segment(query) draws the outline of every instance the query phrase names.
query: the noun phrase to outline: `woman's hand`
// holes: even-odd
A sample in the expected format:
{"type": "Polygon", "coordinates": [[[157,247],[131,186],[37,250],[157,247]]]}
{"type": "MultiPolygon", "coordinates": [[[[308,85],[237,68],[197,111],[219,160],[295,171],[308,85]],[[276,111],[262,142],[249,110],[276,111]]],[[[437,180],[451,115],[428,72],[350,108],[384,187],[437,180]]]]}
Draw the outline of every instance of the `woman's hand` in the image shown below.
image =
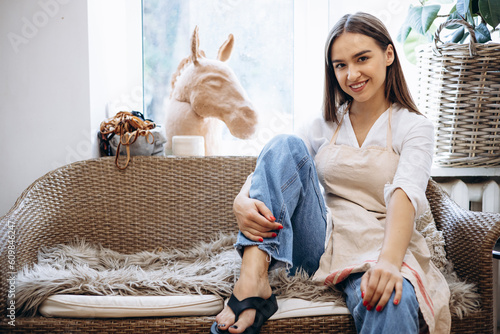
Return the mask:
{"type": "Polygon", "coordinates": [[[259,200],[253,199],[241,193],[235,197],[233,205],[233,210],[235,214],[240,231],[249,239],[253,241],[258,241],[262,242],[264,238],[272,238],[277,236],[274,230],[278,230],[284,227],[280,224],[275,222],[275,218],[265,204],[259,200]]]}
{"type": "Polygon", "coordinates": [[[379,261],[375,266],[370,269],[363,275],[360,286],[363,300],[363,305],[366,306],[369,311],[374,308],[380,312],[385,306],[389,300],[394,290],[395,290],[395,295],[393,303],[397,305],[401,299],[402,295],[403,281],[403,277],[399,268],[395,265],[387,261],[379,261]]]}

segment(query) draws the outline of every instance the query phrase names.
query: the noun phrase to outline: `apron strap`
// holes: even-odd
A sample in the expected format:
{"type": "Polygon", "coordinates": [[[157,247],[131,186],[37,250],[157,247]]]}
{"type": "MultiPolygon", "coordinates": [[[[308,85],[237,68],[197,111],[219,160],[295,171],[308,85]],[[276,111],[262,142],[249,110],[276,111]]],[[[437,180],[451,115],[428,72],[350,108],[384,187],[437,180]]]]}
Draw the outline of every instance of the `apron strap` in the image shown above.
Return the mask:
{"type": "Polygon", "coordinates": [[[393,151],[392,144],[392,112],[393,106],[392,103],[389,109],[388,123],[387,132],[387,148],[389,151],[393,151]]]}
{"type": "Polygon", "coordinates": [[[333,136],[330,142],[330,144],[335,144],[337,139],[340,128],[346,113],[345,112],[342,116],[342,118],[338,124],[333,136]]]}
{"type": "Polygon", "coordinates": [[[350,102],[348,102],[348,104],[345,108],[339,123],[338,124],[333,136],[331,140],[330,139],[330,144],[335,144],[337,139],[340,128],[343,122],[345,116],[350,109],[350,108],[352,101],[350,102]]]}

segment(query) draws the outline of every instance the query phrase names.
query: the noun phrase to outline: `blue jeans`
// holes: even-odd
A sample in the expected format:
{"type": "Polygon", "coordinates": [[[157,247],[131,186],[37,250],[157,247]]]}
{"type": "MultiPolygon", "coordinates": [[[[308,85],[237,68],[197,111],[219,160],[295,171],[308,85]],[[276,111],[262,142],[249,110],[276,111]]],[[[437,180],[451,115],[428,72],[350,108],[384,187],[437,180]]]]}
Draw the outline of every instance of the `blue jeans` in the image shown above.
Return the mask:
{"type": "MultiPolygon", "coordinates": [[[[264,148],[258,158],[250,189],[250,197],[264,202],[284,228],[276,232],[278,236],[274,238],[265,238],[263,242],[254,242],[247,238],[240,232],[235,247],[241,255],[245,246],[257,245],[262,250],[268,253],[271,259],[270,270],[282,267],[291,268],[292,275],[300,267],[311,275],[318,269],[321,256],[324,252],[326,232],[326,207],[313,160],[303,141],[298,137],[287,135],[279,135],[272,139],[264,148]]],[[[382,312],[368,311],[362,304],[360,285],[362,274],[352,274],[338,287],[344,289],[347,305],[354,318],[358,332],[363,333],[418,333],[418,304],[413,287],[408,281],[404,281],[402,301],[397,305],[393,305],[394,294],[382,312]]]]}
{"type": "Polygon", "coordinates": [[[346,280],[339,284],[339,288],[342,288],[346,296],[346,303],[349,310],[354,319],[357,332],[363,334],[395,333],[406,334],[415,334],[419,333],[419,305],[412,284],[406,279],[403,280],[403,291],[401,300],[397,306],[393,302],[395,294],[394,291],[390,299],[382,311],[378,313],[374,308],[369,312],[363,303],[360,286],[363,273],[351,274],[346,280]]]}
{"type": "Polygon", "coordinates": [[[283,225],[283,230],[275,231],[278,237],[272,238],[265,238],[263,242],[254,242],[247,238],[240,232],[237,239],[236,248],[241,254],[244,246],[257,245],[262,250],[268,253],[271,259],[270,270],[282,267],[291,268],[292,273],[301,268],[311,275],[318,269],[320,257],[323,253],[326,234],[326,208],[313,160],[307,148],[302,140],[296,136],[284,135],[278,135],[265,146],[258,158],[250,189],[250,197],[262,201],[271,211],[277,221],[283,225]]]}

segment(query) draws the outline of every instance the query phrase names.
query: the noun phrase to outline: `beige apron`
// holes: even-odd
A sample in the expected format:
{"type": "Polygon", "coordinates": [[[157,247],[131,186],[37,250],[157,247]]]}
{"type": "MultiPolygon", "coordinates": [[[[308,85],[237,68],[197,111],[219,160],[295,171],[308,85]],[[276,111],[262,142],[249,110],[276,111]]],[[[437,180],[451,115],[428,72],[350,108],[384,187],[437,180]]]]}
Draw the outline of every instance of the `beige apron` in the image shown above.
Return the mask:
{"type": "MultiPolygon", "coordinates": [[[[315,161],[319,179],[325,189],[326,204],[333,220],[333,229],[314,279],[329,284],[338,284],[353,273],[364,272],[376,264],[383,243],[386,214],[386,207],[384,197],[384,186],[392,182],[398,166],[399,156],[392,150],[392,131],[391,127],[392,105],[388,114],[387,142],[386,147],[371,146],[364,148],[360,148],[343,145],[336,145],[336,141],[342,121],[337,128],[329,144],[325,146],[317,153],[315,161]]],[[[450,333],[451,317],[449,310],[449,290],[446,280],[430,260],[430,252],[422,235],[415,228],[401,268],[402,275],[410,281],[414,287],[421,311],[431,333],[450,333]]]]}

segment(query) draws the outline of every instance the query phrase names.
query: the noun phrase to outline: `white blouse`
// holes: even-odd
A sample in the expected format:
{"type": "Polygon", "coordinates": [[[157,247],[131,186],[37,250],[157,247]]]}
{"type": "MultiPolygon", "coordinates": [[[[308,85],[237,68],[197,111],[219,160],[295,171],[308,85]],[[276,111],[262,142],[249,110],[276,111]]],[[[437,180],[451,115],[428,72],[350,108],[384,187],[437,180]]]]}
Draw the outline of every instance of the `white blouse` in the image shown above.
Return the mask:
{"type": "MultiPolygon", "coordinates": [[[[415,216],[418,217],[426,211],[427,203],[425,192],[430,175],[434,148],[434,128],[432,122],[425,117],[409,111],[394,103],[392,119],[392,144],[394,152],[400,156],[397,170],[392,184],[386,184],[384,191],[384,198],[387,205],[396,188],[401,188],[409,198],[415,209],[415,216]]],[[[329,144],[337,125],[333,122],[325,122],[322,117],[318,117],[310,124],[299,129],[297,135],[303,139],[313,158],[323,146],[329,144]]],[[[377,146],[386,147],[388,119],[388,109],[375,122],[367,135],[361,147],[377,146]]],[[[344,114],[342,123],[338,136],[336,144],[359,147],[348,113],[342,107],[339,111],[340,115],[344,114]]]]}

